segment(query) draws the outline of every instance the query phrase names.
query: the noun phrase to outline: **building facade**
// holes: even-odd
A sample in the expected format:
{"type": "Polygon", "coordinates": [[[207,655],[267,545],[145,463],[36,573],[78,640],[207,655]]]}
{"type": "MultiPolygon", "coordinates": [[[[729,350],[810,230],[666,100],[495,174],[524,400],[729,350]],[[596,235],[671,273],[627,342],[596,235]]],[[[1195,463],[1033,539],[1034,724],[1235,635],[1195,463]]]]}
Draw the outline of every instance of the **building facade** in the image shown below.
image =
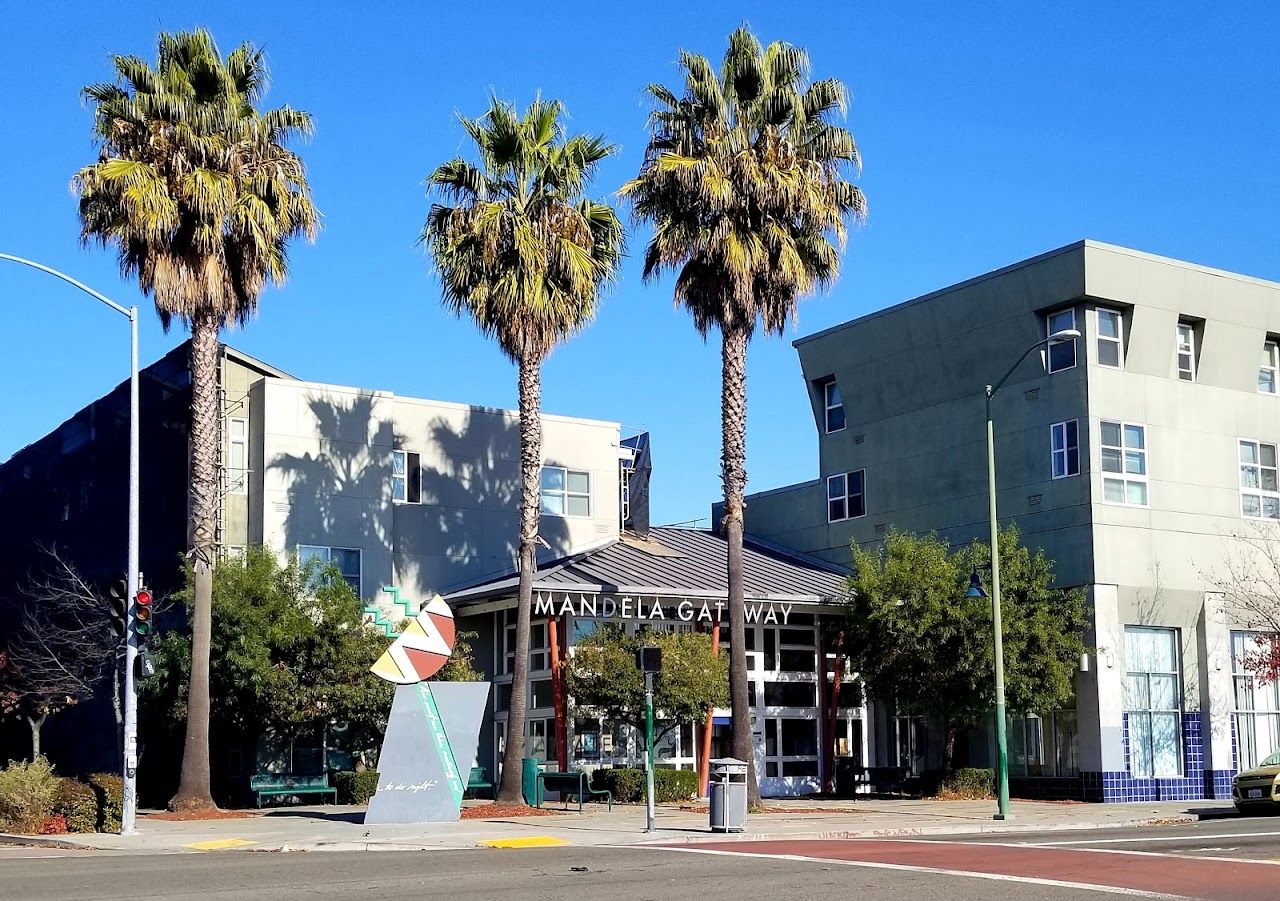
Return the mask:
{"type": "MultiPolygon", "coordinates": [[[[1230,776],[1280,746],[1280,695],[1247,672],[1247,653],[1259,640],[1255,624],[1227,601],[1243,567],[1267,575],[1268,555],[1248,549],[1275,547],[1280,510],[1276,471],[1280,418],[1277,372],[1280,337],[1280,285],[1086,240],[795,341],[820,442],[817,479],[747,497],[747,533],[832,562],[848,562],[850,542],[874,546],[889,529],[937,533],[954,544],[986,539],[988,530],[984,392],[1034,342],[1071,327],[1083,335],[1021,365],[993,400],[999,515],[1055,561],[1058,584],[1086,588],[1092,612],[1089,656],[1077,677],[1074,709],[1035,712],[1011,721],[1011,772],[1021,792],[1106,801],[1230,797],[1230,776]]],[[[926,768],[938,755],[930,724],[882,715],[894,730],[871,738],[873,763],[926,768]]],[[[975,761],[990,758],[985,736],[970,750],[975,761]]]]}

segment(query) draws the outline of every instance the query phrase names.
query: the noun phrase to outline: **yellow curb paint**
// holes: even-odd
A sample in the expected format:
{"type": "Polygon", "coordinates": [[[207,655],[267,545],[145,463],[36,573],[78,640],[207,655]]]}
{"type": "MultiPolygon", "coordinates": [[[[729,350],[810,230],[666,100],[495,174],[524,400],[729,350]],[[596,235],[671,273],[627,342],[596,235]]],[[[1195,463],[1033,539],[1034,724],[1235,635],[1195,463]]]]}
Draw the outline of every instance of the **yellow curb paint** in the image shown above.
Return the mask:
{"type": "Polygon", "coordinates": [[[531,836],[508,839],[487,840],[479,843],[484,846],[503,849],[513,849],[564,846],[569,844],[567,840],[548,836],[531,836]]]}
{"type": "Polygon", "coordinates": [[[206,851],[222,850],[256,844],[256,842],[240,839],[231,838],[227,839],[202,842],[184,845],[183,847],[195,850],[206,851]]]}

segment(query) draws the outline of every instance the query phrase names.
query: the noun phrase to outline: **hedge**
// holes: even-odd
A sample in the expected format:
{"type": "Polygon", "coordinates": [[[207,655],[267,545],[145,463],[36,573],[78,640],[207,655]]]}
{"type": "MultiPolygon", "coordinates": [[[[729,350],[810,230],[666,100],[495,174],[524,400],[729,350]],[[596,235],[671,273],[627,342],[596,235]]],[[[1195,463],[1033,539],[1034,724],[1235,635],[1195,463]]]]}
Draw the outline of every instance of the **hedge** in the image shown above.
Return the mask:
{"type": "Polygon", "coordinates": [[[99,806],[97,794],[93,788],[81,781],[70,778],[62,778],[60,782],[58,796],[54,806],[54,813],[65,818],[66,831],[76,833],[92,833],[96,831],[99,818],[99,806]]]}
{"type": "Polygon", "coordinates": [[[951,798],[980,800],[994,797],[995,780],[994,771],[990,768],[959,768],[944,779],[938,795],[951,798]]]}
{"type": "Polygon", "coordinates": [[[29,763],[10,761],[7,767],[0,769],[0,829],[25,834],[39,834],[53,814],[53,810],[59,789],[59,780],[46,758],[39,756],[29,763]]]}
{"type": "MultiPolygon", "coordinates": [[[[591,784],[593,789],[611,791],[614,801],[622,803],[638,803],[644,801],[646,784],[645,771],[640,768],[596,769],[592,775],[591,784]]],[[[698,777],[695,770],[654,769],[654,786],[655,802],[669,803],[686,801],[696,797],[698,789],[698,777]]]]}
{"type": "Polygon", "coordinates": [[[369,769],[360,772],[350,771],[342,771],[334,773],[332,777],[332,783],[337,792],[337,799],[339,804],[352,804],[359,805],[366,804],[376,791],[378,783],[378,771],[369,769]]]}
{"type": "Polygon", "coordinates": [[[86,781],[96,794],[98,805],[97,832],[120,832],[123,803],[123,781],[120,775],[109,773],[97,773],[87,777],[86,781]]]}

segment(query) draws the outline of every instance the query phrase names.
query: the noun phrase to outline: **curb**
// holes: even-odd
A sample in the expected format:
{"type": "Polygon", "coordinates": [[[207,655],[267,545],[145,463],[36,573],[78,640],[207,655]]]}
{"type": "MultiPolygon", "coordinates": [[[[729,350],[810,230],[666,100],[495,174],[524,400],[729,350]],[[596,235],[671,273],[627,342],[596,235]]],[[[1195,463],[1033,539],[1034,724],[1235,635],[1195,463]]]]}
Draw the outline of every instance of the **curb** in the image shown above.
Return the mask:
{"type": "Polygon", "coordinates": [[[29,836],[4,833],[0,833],[0,845],[11,845],[29,847],[39,847],[66,850],[88,850],[92,851],[107,850],[96,846],[63,840],[38,836],[29,836]]]}

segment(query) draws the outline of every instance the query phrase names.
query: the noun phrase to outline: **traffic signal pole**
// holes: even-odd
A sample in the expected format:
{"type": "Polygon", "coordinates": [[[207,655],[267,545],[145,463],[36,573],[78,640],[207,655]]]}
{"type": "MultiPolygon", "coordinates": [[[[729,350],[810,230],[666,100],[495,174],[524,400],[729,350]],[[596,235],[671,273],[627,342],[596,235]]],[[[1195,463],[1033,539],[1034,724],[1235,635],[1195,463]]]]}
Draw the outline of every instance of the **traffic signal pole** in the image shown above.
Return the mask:
{"type": "Polygon", "coordinates": [[[140,588],[139,571],[139,500],[140,494],[139,429],[138,311],[136,306],[125,308],[71,276],[43,264],[0,251],[0,258],[44,272],[72,285],[127,318],[130,324],[130,423],[129,446],[127,568],[128,603],[126,629],[127,640],[125,665],[123,798],[120,834],[135,834],[137,753],[137,703],[134,672],[137,647],[133,614],[136,595],[140,588]]]}
{"type": "Polygon", "coordinates": [[[137,306],[129,308],[131,353],[128,528],[127,555],[128,608],[126,624],[126,645],[124,687],[124,760],[121,835],[136,834],[135,824],[137,801],[137,697],[135,681],[135,663],[138,649],[134,618],[137,594],[141,587],[139,577],[140,461],[139,406],[138,323],[137,306]]]}

